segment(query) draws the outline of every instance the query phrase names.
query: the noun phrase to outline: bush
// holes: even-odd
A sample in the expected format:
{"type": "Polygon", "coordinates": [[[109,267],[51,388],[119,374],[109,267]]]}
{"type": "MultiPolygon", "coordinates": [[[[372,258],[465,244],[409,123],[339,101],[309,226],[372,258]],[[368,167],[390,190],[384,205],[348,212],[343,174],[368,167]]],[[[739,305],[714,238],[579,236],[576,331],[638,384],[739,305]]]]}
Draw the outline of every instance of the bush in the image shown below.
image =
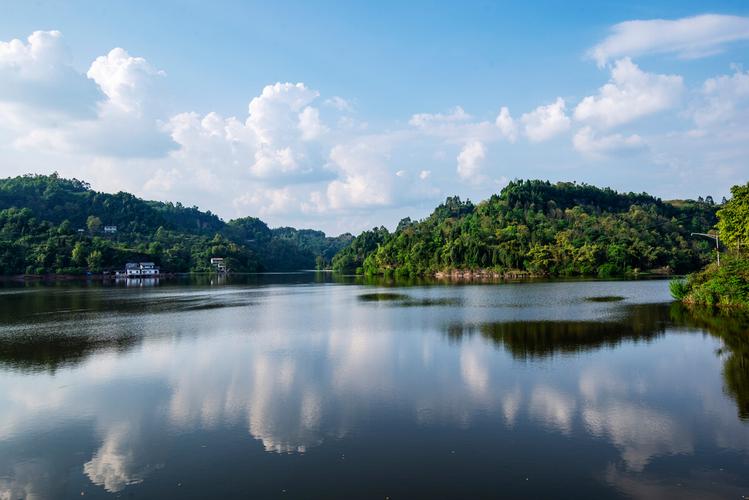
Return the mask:
{"type": "Polygon", "coordinates": [[[684,300],[689,292],[689,287],[688,282],[684,279],[674,279],[669,282],[669,287],[672,297],[677,300],[684,300]]]}
{"type": "Polygon", "coordinates": [[[598,267],[598,272],[597,270],[598,277],[603,278],[608,278],[614,276],[618,274],[617,270],[616,265],[610,263],[606,263],[598,267]]]}
{"type": "Polygon", "coordinates": [[[690,276],[682,289],[675,285],[671,286],[672,295],[677,298],[676,293],[684,293],[680,300],[692,304],[733,308],[749,308],[749,260],[737,255],[724,255],[721,267],[713,263],[700,272],[690,276]]]}

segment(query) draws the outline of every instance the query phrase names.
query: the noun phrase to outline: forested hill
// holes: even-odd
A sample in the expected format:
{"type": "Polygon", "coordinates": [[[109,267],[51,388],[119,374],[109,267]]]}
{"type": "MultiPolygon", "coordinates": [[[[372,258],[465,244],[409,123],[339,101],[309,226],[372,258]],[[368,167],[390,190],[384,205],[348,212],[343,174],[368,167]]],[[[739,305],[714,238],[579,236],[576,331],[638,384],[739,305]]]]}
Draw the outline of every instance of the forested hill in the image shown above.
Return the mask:
{"type": "Polygon", "coordinates": [[[498,195],[477,204],[451,196],[429,216],[421,221],[402,220],[393,234],[383,227],[364,232],[333,259],[334,269],[350,271],[357,270],[374,274],[425,275],[456,270],[488,270],[500,273],[521,271],[537,275],[588,275],[611,276],[654,270],[662,272],[688,272],[701,267],[712,258],[710,242],[690,237],[690,232],[705,232],[715,225],[717,206],[710,197],[696,201],[666,202],[644,193],[619,193],[611,189],[575,183],[553,183],[537,180],[510,182],[498,195]]]}
{"type": "Polygon", "coordinates": [[[140,260],[154,261],[167,272],[210,271],[210,256],[226,257],[229,268],[236,271],[269,271],[307,269],[327,265],[335,254],[351,241],[351,235],[345,234],[332,239],[319,231],[285,228],[271,229],[260,219],[249,217],[225,222],[209,211],[202,212],[197,207],[143,200],[127,193],[108,194],[94,191],[84,182],[73,179],[63,179],[54,174],[50,176],[30,175],[0,180],[0,274],[16,274],[77,273],[122,268],[127,261],[140,260]],[[116,226],[118,231],[114,235],[104,232],[104,226],[116,226]]]}

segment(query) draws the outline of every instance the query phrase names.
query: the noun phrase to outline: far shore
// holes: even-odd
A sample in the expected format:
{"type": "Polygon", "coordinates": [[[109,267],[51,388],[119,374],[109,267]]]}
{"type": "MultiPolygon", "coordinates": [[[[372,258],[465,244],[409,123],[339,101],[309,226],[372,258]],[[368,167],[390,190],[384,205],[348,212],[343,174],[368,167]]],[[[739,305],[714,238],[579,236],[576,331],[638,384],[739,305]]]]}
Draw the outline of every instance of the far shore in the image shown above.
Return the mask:
{"type": "Polygon", "coordinates": [[[0,280],[5,281],[78,281],[87,280],[110,281],[126,279],[142,279],[171,278],[178,275],[174,273],[163,273],[151,276],[131,277],[116,276],[112,274],[95,273],[89,274],[79,274],[54,273],[50,274],[30,274],[8,275],[0,276],[0,280]]]}
{"type": "MultiPolygon", "coordinates": [[[[523,281],[576,278],[581,279],[609,279],[658,278],[675,277],[674,273],[669,269],[662,268],[645,271],[636,271],[622,275],[602,276],[591,275],[569,276],[557,276],[546,273],[536,273],[520,270],[510,270],[502,272],[489,269],[456,269],[439,271],[421,278],[460,282],[476,281],[480,282],[493,281],[523,281]]],[[[209,272],[182,272],[176,273],[170,272],[152,276],[130,277],[131,278],[105,273],[78,274],[64,273],[0,275],[0,282],[34,282],[47,281],[51,282],[80,281],[112,281],[132,279],[167,279],[179,276],[204,275],[216,274],[209,272]]],[[[227,273],[231,275],[258,274],[279,274],[277,272],[259,273],[227,273]]],[[[302,272],[312,270],[284,271],[280,274],[302,272]]],[[[318,272],[336,272],[329,270],[314,270],[318,272]]]]}

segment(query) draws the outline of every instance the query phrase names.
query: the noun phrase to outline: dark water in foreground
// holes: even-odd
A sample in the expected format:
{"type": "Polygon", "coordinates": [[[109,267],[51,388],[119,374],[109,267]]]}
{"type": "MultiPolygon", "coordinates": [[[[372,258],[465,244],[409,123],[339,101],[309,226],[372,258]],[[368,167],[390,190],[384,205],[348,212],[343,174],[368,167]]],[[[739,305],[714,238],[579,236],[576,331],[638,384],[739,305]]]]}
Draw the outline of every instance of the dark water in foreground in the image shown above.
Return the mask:
{"type": "Polygon", "coordinates": [[[689,312],[669,303],[668,282],[574,282],[455,286],[382,287],[314,282],[312,275],[274,276],[250,283],[174,285],[162,283],[155,287],[36,286],[0,288],[0,499],[105,497],[148,498],[488,498],[504,497],[573,498],[635,497],[652,498],[738,498],[749,493],[749,333],[740,322],[689,312]]]}

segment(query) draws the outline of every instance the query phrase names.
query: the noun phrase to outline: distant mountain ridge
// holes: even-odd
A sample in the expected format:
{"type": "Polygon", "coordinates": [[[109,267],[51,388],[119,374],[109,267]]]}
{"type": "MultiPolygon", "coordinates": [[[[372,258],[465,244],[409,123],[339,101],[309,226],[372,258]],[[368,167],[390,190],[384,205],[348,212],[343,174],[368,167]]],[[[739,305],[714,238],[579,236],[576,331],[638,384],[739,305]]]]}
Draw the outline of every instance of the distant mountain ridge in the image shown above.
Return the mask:
{"type": "Polygon", "coordinates": [[[690,232],[705,232],[715,225],[718,206],[710,199],[666,202],[645,193],[620,193],[612,189],[571,182],[552,183],[538,180],[518,180],[510,182],[499,194],[477,204],[451,196],[422,221],[403,219],[393,233],[382,227],[363,232],[333,259],[333,268],[342,271],[359,271],[370,274],[388,274],[416,276],[479,270],[482,274],[556,276],[582,275],[613,276],[656,270],[661,273],[688,272],[701,267],[712,258],[710,243],[690,237],[690,232]]]}
{"type": "Polygon", "coordinates": [[[329,267],[339,271],[418,276],[466,270],[537,275],[587,275],[612,276],[651,270],[682,273],[697,270],[712,259],[710,243],[689,237],[691,232],[703,232],[715,226],[717,206],[711,199],[663,201],[645,193],[622,193],[585,184],[526,180],[512,181],[499,193],[477,204],[450,196],[423,220],[402,219],[393,233],[382,227],[359,234],[328,237],[321,231],[283,227],[272,229],[259,218],[245,217],[225,222],[209,211],[171,203],[144,200],[125,192],[113,194],[95,192],[86,182],[52,175],[24,175],[0,180],[0,274],[76,274],[121,268],[126,261],[152,260],[168,272],[211,272],[210,257],[225,257],[229,268],[238,272],[282,271],[329,267]],[[104,233],[103,226],[116,226],[116,233],[104,233]]]}
{"type": "Polygon", "coordinates": [[[0,180],[0,274],[18,274],[77,273],[120,268],[129,260],[152,260],[169,272],[210,271],[210,256],[226,257],[229,268],[238,272],[285,271],[327,266],[334,255],[352,240],[351,234],[329,237],[320,231],[285,227],[271,230],[260,218],[248,217],[225,222],[211,212],[176,204],[144,200],[125,192],[110,194],[93,191],[87,183],[76,179],[66,179],[54,175],[28,175],[0,180]],[[116,226],[116,233],[104,233],[103,226],[116,226]]]}

